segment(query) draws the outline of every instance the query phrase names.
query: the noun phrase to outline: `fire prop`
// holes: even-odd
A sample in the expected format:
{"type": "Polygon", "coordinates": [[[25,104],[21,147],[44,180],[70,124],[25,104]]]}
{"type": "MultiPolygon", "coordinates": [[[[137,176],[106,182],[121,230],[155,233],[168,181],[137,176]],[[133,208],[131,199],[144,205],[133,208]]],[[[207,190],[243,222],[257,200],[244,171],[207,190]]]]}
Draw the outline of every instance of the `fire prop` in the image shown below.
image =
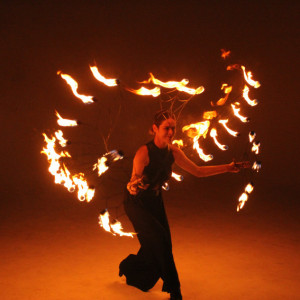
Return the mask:
{"type": "MultiPolygon", "coordinates": [[[[208,132],[217,147],[223,151],[228,149],[228,146],[221,144],[217,138],[219,132],[226,130],[231,136],[236,137],[240,136],[239,132],[233,130],[228,126],[229,116],[224,117],[224,113],[219,110],[227,104],[232,108],[233,116],[239,118],[242,123],[250,122],[248,118],[240,114],[241,106],[240,102],[231,99],[231,93],[234,87],[225,83],[220,87],[224,94],[215,104],[211,101],[211,106],[216,110],[205,111],[203,114],[203,119],[196,123],[183,126],[182,132],[186,134],[188,138],[192,139],[193,147],[203,161],[207,162],[213,159],[213,154],[205,154],[203,149],[200,146],[206,139],[208,132]],[[219,131],[217,126],[222,126],[222,129],[219,131]],[[211,128],[213,123],[214,128],[211,128]]],[[[43,134],[46,145],[41,152],[46,155],[49,163],[49,171],[54,177],[54,182],[63,185],[69,192],[73,192],[77,191],[77,198],[81,201],[85,201],[89,202],[95,197],[95,187],[90,187],[83,172],[72,175],[64,162],[72,157],[67,151],[57,151],[56,146],[64,148],[71,143],[63,137],[63,132],[58,129],[50,139],[44,132],[43,134]]],[[[171,103],[171,108],[175,98],[184,104],[176,110],[180,114],[183,107],[193,96],[198,95],[204,92],[204,87],[202,86],[195,88],[188,87],[189,80],[183,79],[180,81],[162,81],[158,79],[150,72],[150,78],[142,83],[155,85],[155,88],[147,88],[143,86],[137,90],[123,86],[128,91],[137,95],[157,97],[161,95],[165,88],[172,90],[163,94],[170,95],[166,101],[171,103]],[[191,96],[186,100],[174,97],[174,93],[184,93],[191,96]]],[[[246,67],[236,64],[227,66],[227,70],[237,70],[242,71],[243,75],[242,80],[247,81],[239,98],[243,98],[251,107],[258,105],[258,101],[249,98],[250,87],[258,88],[260,83],[252,79],[252,72],[246,72],[246,67]]],[[[129,232],[124,232],[121,223],[116,220],[110,221],[110,216],[108,210],[106,209],[99,214],[99,224],[106,231],[114,235],[134,237],[135,233],[129,232]]],[[[93,171],[97,170],[98,176],[103,176],[113,162],[123,159],[123,155],[121,151],[113,150],[103,155],[98,160],[93,166],[93,171]]],[[[95,102],[95,98],[91,96],[82,95],[78,93],[78,84],[71,76],[58,71],[57,74],[61,76],[71,88],[74,95],[87,105],[95,102]]],[[[118,79],[107,79],[101,74],[96,66],[90,66],[90,69],[95,79],[109,87],[121,86],[118,79]]],[[[249,182],[246,186],[238,201],[237,211],[241,211],[253,190],[253,184],[249,182]]],[[[75,127],[81,123],[75,120],[65,119],[56,111],[57,121],[58,125],[64,127],[75,127]]],[[[260,146],[260,142],[255,141],[256,133],[252,130],[249,134],[249,141],[252,147],[251,150],[255,155],[259,154],[260,146]]],[[[188,144],[182,140],[174,140],[172,144],[176,144],[180,149],[188,144]]],[[[254,171],[259,172],[262,164],[258,161],[254,161],[252,168],[254,171]]],[[[171,177],[178,181],[183,181],[183,176],[173,172],[171,177]]],[[[230,55],[230,51],[222,49],[221,58],[226,59],[230,55]]],[[[166,181],[162,188],[169,191],[169,185],[166,181]]]]}

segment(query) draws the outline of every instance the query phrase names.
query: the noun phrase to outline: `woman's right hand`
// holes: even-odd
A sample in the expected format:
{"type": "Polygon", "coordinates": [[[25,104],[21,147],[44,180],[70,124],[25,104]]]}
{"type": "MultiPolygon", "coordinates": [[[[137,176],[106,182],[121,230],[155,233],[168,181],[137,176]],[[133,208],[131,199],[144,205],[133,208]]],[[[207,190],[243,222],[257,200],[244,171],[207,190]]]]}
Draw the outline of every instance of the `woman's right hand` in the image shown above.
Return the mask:
{"type": "Polygon", "coordinates": [[[140,189],[146,190],[148,188],[149,184],[144,184],[143,180],[144,178],[142,177],[140,178],[134,179],[130,181],[127,185],[127,189],[131,195],[137,195],[140,189]]]}

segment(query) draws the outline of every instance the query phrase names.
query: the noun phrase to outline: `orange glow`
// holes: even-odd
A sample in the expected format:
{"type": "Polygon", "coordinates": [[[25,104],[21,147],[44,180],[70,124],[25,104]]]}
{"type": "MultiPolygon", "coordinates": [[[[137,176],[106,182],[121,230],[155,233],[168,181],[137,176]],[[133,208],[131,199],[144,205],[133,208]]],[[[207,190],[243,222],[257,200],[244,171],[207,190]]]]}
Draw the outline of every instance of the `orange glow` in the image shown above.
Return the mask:
{"type": "Polygon", "coordinates": [[[149,96],[158,97],[160,94],[160,88],[158,87],[156,87],[152,89],[148,89],[144,87],[139,88],[141,89],[136,90],[128,88],[126,89],[129,91],[133,93],[138,95],[149,96]]]}
{"type": "Polygon", "coordinates": [[[247,186],[245,188],[245,192],[247,192],[249,194],[253,191],[254,187],[250,182],[248,185],[247,183],[247,186]]]}
{"type": "Polygon", "coordinates": [[[238,102],[233,103],[235,104],[231,104],[231,106],[233,110],[235,116],[239,118],[243,123],[244,121],[244,123],[249,121],[249,119],[248,118],[241,115],[240,116],[239,110],[240,112],[240,108],[236,106],[238,106],[241,104],[238,102]]]}
{"type": "Polygon", "coordinates": [[[254,131],[250,131],[252,132],[249,132],[249,139],[250,143],[253,142],[254,138],[255,140],[256,134],[254,131]]]}
{"type": "Polygon", "coordinates": [[[57,122],[58,124],[59,125],[63,127],[73,127],[78,125],[78,122],[75,120],[71,120],[62,118],[56,110],[56,115],[58,118],[57,122]]]}
{"type": "Polygon", "coordinates": [[[113,86],[117,86],[117,79],[107,79],[99,73],[99,71],[97,67],[95,66],[90,66],[90,70],[92,71],[94,77],[99,81],[103,83],[108,86],[112,87],[113,86]]]}
{"type": "Polygon", "coordinates": [[[261,167],[261,163],[256,161],[255,161],[252,167],[252,169],[258,172],[260,171],[261,167]]]}
{"type": "Polygon", "coordinates": [[[182,181],[183,180],[183,176],[175,173],[173,171],[171,175],[173,179],[174,178],[176,181],[182,181]]]}
{"type": "Polygon", "coordinates": [[[234,131],[227,127],[229,126],[225,125],[228,123],[228,119],[224,120],[219,120],[218,122],[222,124],[227,131],[227,132],[233,136],[237,137],[239,134],[238,132],[234,131]]]}
{"type": "Polygon", "coordinates": [[[243,71],[244,77],[247,83],[251,86],[255,88],[256,88],[260,87],[260,83],[259,82],[252,79],[252,72],[250,71],[246,72],[244,66],[241,66],[241,68],[243,71]]]}
{"type": "Polygon", "coordinates": [[[214,139],[215,144],[222,150],[225,151],[223,150],[228,150],[228,146],[227,145],[223,145],[218,142],[217,137],[217,132],[215,128],[212,128],[210,132],[210,136],[214,139]]]}
{"type": "Polygon", "coordinates": [[[61,130],[59,130],[55,132],[55,135],[57,139],[59,142],[59,143],[62,147],[66,147],[67,146],[67,142],[68,142],[65,138],[64,140],[63,133],[61,130]]]}
{"type": "Polygon", "coordinates": [[[82,102],[87,104],[89,103],[93,103],[93,96],[80,95],[77,91],[78,89],[78,83],[69,75],[61,73],[61,71],[58,71],[57,74],[61,76],[67,83],[71,88],[74,95],[78,98],[82,100],[82,102]]]}
{"type": "Polygon", "coordinates": [[[223,49],[221,49],[221,56],[224,60],[225,59],[230,55],[231,51],[223,49]]]}
{"type": "Polygon", "coordinates": [[[179,148],[183,147],[183,140],[174,140],[173,139],[172,144],[176,144],[179,148]]]}
{"type": "Polygon", "coordinates": [[[243,97],[249,105],[254,106],[258,104],[258,101],[256,99],[252,100],[250,99],[248,93],[249,95],[249,90],[250,90],[248,86],[246,84],[243,90],[243,97]]]}
{"type": "Polygon", "coordinates": [[[162,186],[163,189],[167,191],[169,190],[169,185],[166,181],[162,186]]]}
{"type": "Polygon", "coordinates": [[[150,77],[148,81],[147,80],[148,83],[152,81],[155,85],[158,85],[167,88],[175,88],[179,91],[180,91],[193,95],[200,94],[204,92],[204,88],[205,87],[201,86],[195,89],[186,87],[186,85],[190,82],[186,79],[182,79],[180,82],[174,81],[163,82],[154,77],[155,76],[151,73],[150,72],[150,77]]]}
{"type": "Polygon", "coordinates": [[[196,150],[199,156],[202,160],[206,162],[211,160],[213,159],[213,155],[209,154],[208,155],[204,154],[203,149],[200,147],[199,142],[199,141],[194,139],[193,149],[197,149],[196,150]]]}
{"type": "Polygon", "coordinates": [[[239,202],[237,207],[237,211],[239,211],[244,207],[245,203],[248,199],[248,197],[247,193],[244,192],[244,194],[243,192],[239,199],[239,202]]]}
{"type": "Polygon", "coordinates": [[[227,66],[227,70],[232,70],[237,69],[238,70],[242,67],[238,64],[234,64],[227,66]]]}
{"type": "Polygon", "coordinates": [[[251,151],[255,153],[255,154],[259,154],[260,148],[260,142],[253,142],[251,151]]]}
{"type": "Polygon", "coordinates": [[[217,117],[217,112],[215,111],[208,111],[203,113],[203,118],[207,120],[210,120],[216,117],[217,117]]]}
{"type": "MultiPolygon", "coordinates": [[[[221,90],[224,90],[225,96],[225,97],[219,99],[216,104],[217,106],[221,106],[225,104],[228,99],[229,95],[230,94],[232,90],[232,86],[228,86],[228,84],[224,83],[223,85],[222,83],[221,90]]],[[[211,105],[214,106],[216,106],[212,103],[211,101],[211,105]]]]}
{"type": "Polygon", "coordinates": [[[107,159],[104,155],[103,157],[102,157],[98,159],[98,163],[94,164],[93,169],[94,170],[98,169],[98,176],[100,176],[105,172],[108,170],[108,166],[106,165],[107,159]]]}
{"type": "Polygon", "coordinates": [[[99,216],[99,224],[104,230],[113,234],[113,235],[126,236],[132,237],[136,234],[132,232],[125,232],[122,230],[123,228],[120,222],[116,220],[115,221],[111,223],[110,220],[110,216],[108,211],[106,210],[104,210],[99,216]]]}

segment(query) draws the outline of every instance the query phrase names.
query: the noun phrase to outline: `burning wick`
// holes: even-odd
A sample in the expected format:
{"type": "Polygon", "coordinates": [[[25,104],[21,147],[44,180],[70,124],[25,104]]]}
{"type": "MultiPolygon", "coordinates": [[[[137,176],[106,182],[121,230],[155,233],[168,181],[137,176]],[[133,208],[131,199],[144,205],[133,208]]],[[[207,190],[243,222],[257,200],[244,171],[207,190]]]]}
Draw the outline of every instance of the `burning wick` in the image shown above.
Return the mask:
{"type": "Polygon", "coordinates": [[[239,211],[244,207],[245,203],[248,199],[249,194],[253,191],[254,187],[252,183],[248,183],[246,187],[245,188],[244,192],[242,194],[239,199],[239,202],[237,207],[237,211],[239,211]]]}
{"type": "Polygon", "coordinates": [[[56,110],[56,115],[58,118],[57,122],[58,124],[59,125],[65,127],[71,127],[78,126],[79,124],[79,122],[75,120],[71,120],[62,118],[56,110]]]}
{"type": "Polygon", "coordinates": [[[256,133],[254,131],[250,131],[252,132],[249,132],[249,139],[250,143],[253,142],[256,136],[256,133]]]}
{"type": "Polygon", "coordinates": [[[231,134],[231,135],[236,137],[240,135],[241,134],[237,132],[232,130],[229,128],[228,128],[226,124],[228,123],[228,119],[224,120],[219,120],[218,122],[222,124],[229,134],[231,134]]]}
{"type": "Polygon", "coordinates": [[[57,74],[61,76],[67,83],[71,88],[73,93],[77,98],[81,99],[83,103],[87,104],[92,103],[94,102],[93,98],[95,97],[91,96],[81,95],[77,92],[78,87],[78,83],[69,75],[61,73],[61,71],[58,71],[57,74]]]}
{"type": "Polygon", "coordinates": [[[249,122],[250,119],[247,117],[245,117],[239,114],[240,108],[236,107],[241,104],[238,102],[233,103],[235,104],[231,104],[232,110],[233,108],[234,115],[240,119],[241,121],[245,123],[245,122],[249,122]]]}
{"type": "Polygon", "coordinates": [[[156,87],[152,89],[148,89],[144,87],[139,88],[141,89],[136,90],[128,88],[126,89],[129,91],[138,95],[149,96],[158,97],[160,94],[160,88],[158,87],[156,87]]]}
{"type": "Polygon", "coordinates": [[[177,181],[181,181],[185,178],[181,175],[177,174],[173,172],[172,172],[171,176],[177,181]]]}
{"type": "Polygon", "coordinates": [[[252,149],[250,150],[256,154],[258,154],[260,149],[260,142],[253,142],[252,149]]]}
{"type": "Polygon", "coordinates": [[[227,145],[223,145],[219,143],[216,137],[217,137],[217,132],[215,128],[212,128],[210,132],[210,136],[214,139],[215,144],[222,150],[225,151],[223,150],[228,150],[228,146],[227,145]]]}
{"type": "Polygon", "coordinates": [[[252,167],[252,169],[258,172],[260,171],[261,167],[261,162],[257,161],[255,161],[252,167]]]}
{"type": "Polygon", "coordinates": [[[107,171],[111,163],[118,160],[123,159],[124,156],[122,151],[113,150],[105,154],[100,158],[99,158],[97,163],[95,165],[94,163],[93,170],[99,169],[98,170],[98,176],[100,176],[107,171]]]}
{"type": "Polygon", "coordinates": [[[258,104],[258,100],[255,99],[253,100],[250,99],[248,93],[249,95],[249,88],[246,84],[243,91],[243,97],[249,105],[254,106],[256,106],[258,104]]]}
{"type": "Polygon", "coordinates": [[[169,185],[166,181],[162,186],[163,189],[167,191],[169,190],[169,185]]]}
{"type": "Polygon", "coordinates": [[[243,66],[241,66],[241,68],[243,71],[244,77],[247,83],[255,88],[256,88],[260,87],[260,83],[258,81],[254,81],[252,78],[252,74],[251,71],[248,71],[246,74],[245,67],[243,66]]]}
{"type": "Polygon", "coordinates": [[[92,71],[94,77],[99,81],[103,83],[108,86],[112,87],[113,86],[117,86],[119,82],[117,79],[107,79],[99,73],[99,71],[97,67],[95,66],[90,66],[90,70],[92,71]]]}

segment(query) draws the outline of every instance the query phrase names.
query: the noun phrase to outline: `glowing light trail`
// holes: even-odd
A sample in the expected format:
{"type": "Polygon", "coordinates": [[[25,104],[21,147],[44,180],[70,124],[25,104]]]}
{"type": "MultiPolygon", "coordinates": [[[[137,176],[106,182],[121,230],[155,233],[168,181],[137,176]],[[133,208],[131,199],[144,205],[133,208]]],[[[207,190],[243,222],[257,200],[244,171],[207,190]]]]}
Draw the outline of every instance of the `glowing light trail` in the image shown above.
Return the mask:
{"type": "Polygon", "coordinates": [[[98,68],[95,66],[90,66],[90,70],[92,71],[94,77],[99,81],[103,83],[108,86],[112,87],[113,86],[117,86],[118,84],[118,80],[116,79],[106,79],[103,75],[102,76],[99,72],[98,68]]]}
{"type": "Polygon", "coordinates": [[[253,192],[254,187],[252,183],[248,183],[245,188],[244,191],[239,198],[239,202],[237,206],[237,211],[239,211],[243,208],[245,204],[248,199],[249,194],[253,192]]]}
{"type": "Polygon", "coordinates": [[[241,66],[241,68],[243,71],[244,77],[246,82],[251,86],[255,88],[256,88],[260,87],[260,83],[259,82],[252,79],[252,72],[250,71],[246,72],[244,66],[241,66]]]}
{"type": "Polygon", "coordinates": [[[222,150],[225,151],[223,150],[228,150],[228,146],[227,145],[223,145],[218,142],[217,137],[217,132],[215,128],[212,128],[210,132],[210,136],[214,139],[215,144],[222,150]]]}
{"type": "Polygon", "coordinates": [[[260,148],[260,142],[253,142],[251,151],[255,153],[255,154],[259,154],[260,148]]]}
{"type": "Polygon", "coordinates": [[[255,106],[259,103],[258,102],[256,99],[252,100],[249,98],[249,94],[248,96],[250,90],[248,86],[246,84],[243,91],[243,97],[249,105],[254,106],[255,106]]]}
{"type": "Polygon", "coordinates": [[[56,115],[58,118],[57,122],[58,124],[59,125],[63,127],[73,127],[78,125],[78,122],[75,120],[65,119],[61,117],[57,111],[56,110],[56,115]]]}
{"type": "Polygon", "coordinates": [[[172,177],[173,178],[177,181],[182,181],[184,179],[182,175],[177,174],[173,172],[172,173],[171,175],[172,177]]]}
{"type": "Polygon", "coordinates": [[[156,87],[152,89],[148,89],[144,87],[139,88],[141,89],[136,90],[128,88],[126,89],[129,91],[133,93],[138,95],[149,96],[158,97],[160,94],[160,88],[158,87],[156,87]]]}
{"type": "Polygon", "coordinates": [[[240,105],[240,103],[239,102],[235,102],[235,104],[231,104],[231,106],[233,110],[235,116],[239,118],[243,123],[244,121],[244,123],[249,121],[249,118],[245,117],[241,115],[240,116],[239,110],[240,112],[240,108],[236,106],[240,105]]]}
{"type": "Polygon", "coordinates": [[[59,130],[55,132],[55,135],[57,139],[59,142],[59,143],[62,147],[66,147],[67,146],[67,142],[68,142],[65,138],[64,140],[63,133],[61,130],[59,130]]]}
{"type": "Polygon", "coordinates": [[[231,134],[231,135],[236,137],[239,136],[239,133],[230,129],[226,124],[228,123],[228,119],[224,120],[221,120],[217,121],[221,124],[222,124],[229,134],[231,134]]]}

